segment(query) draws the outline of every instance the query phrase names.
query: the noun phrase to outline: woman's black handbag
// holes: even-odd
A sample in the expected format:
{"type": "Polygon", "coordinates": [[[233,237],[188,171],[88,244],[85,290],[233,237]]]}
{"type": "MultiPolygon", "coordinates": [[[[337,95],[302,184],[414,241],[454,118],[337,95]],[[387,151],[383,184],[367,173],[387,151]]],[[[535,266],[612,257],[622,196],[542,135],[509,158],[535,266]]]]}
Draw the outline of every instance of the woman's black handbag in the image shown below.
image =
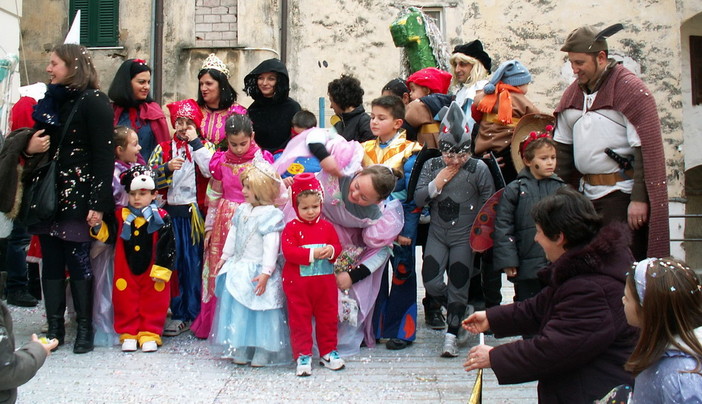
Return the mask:
{"type": "Polygon", "coordinates": [[[74,105],[68,119],[64,125],[62,130],[57,149],[52,159],[42,166],[37,168],[32,174],[30,182],[25,185],[22,201],[22,208],[19,216],[22,223],[26,226],[31,226],[43,223],[48,223],[52,222],[56,214],[58,208],[57,173],[57,161],[61,144],[63,139],[76,111],[84,96],[81,96],[74,105]]]}
{"type": "Polygon", "coordinates": [[[43,166],[39,168],[37,168],[30,183],[26,185],[24,193],[23,210],[23,221],[25,225],[30,226],[40,223],[52,221],[55,215],[57,207],[57,190],[56,185],[57,173],[56,160],[52,159],[43,166]]]}

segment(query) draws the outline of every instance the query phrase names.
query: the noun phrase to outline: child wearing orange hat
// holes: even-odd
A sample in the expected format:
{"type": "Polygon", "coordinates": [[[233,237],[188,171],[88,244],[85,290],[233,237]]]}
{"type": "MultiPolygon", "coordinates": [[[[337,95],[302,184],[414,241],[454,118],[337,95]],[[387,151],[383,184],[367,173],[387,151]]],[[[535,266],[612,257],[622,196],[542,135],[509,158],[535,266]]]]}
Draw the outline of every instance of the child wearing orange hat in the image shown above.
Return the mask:
{"type": "Polygon", "coordinates": [[[175,336],[189,329],[189,325],[198,316],[200,309],[202,264],[204,231],[205,195],[210,175],[209,164],[215,150],[215,145],[201,137],[200,126],[204,116],[194,99],[186,99],[166,105],[170,112],[171,123],[176,131],[172,140],[160,143],[155,149],[149,160],[149,165],[157,171],[157,188],[167,201],[164,208],[172,218],[177,245],[175,267],[178,278],[178,290],[174,291],[171,303],[172,318],[164,330],[164,336],[175,336]]]}

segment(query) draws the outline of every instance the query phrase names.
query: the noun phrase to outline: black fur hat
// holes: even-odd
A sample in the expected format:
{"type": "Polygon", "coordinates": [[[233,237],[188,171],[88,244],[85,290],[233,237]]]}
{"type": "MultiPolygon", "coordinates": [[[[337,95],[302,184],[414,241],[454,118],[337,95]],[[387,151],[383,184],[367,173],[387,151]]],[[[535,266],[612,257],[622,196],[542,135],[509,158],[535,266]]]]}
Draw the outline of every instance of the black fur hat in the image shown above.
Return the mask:
{"type": "Polygon", "coordinates": [[[123,173],[120,178],[120,182],[127,192],[136,189],[155,190],[156,175],[149,167],[142,165],[136,165],[123,173]]]}
{"type": "Polygon", "coordinates": [[[452,53],[461,53],[473,58],[477,59],[485,68],[489,73],[491,70],[491,59],[489,55],[483,50],[483,46],[480,40],[477,39],[468,43],[456,46],[452,53]]]}

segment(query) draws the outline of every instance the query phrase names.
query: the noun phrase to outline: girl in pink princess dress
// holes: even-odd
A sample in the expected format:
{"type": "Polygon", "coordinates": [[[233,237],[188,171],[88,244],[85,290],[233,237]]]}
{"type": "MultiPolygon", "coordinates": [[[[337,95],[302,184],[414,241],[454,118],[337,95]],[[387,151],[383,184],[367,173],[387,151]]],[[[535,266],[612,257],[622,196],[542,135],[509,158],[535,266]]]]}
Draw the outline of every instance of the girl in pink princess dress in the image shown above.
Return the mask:
{"type": "Polygon", "coordinates": [[[273,161],[273,157],[269,152],[261,150],[254,140],[254,134],[251,120],[245,115],[234,114],[227,118],[225,128],[228,147],[227,151],[219,151],[214,154],[210,162],[210,169],[212,176],[207,192],[207,197],[209,206],[205,221],[205,242],[202,279],[202,303],[200,313],[191,326],[191,330],[196,337],[204,339],[209,337],[217,299],[214,295],[215,279],[217,275],[216,266],[220,259],[225,241],[231,225],[231,220],[238,206],[245,201],[239,176],[244,170],[252,165],[254,156],[258,155],[269,163],[273,161]]]}

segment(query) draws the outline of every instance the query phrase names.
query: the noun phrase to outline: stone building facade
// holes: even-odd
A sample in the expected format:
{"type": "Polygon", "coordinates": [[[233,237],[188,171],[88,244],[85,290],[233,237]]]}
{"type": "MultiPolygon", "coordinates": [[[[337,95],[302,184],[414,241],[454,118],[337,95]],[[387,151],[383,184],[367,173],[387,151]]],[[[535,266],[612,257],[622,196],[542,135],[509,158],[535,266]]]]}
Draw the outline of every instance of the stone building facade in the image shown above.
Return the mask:
{"type": "MultiPolygon", "coordinates": [[[[230,66],[234,88],[243,88],[243,76],[262,60],[276,56],[285,61],[291,76],[291,95],[304,107],[324,117],[327,125],[330,111],[326,97],[327,83],[345,73],[358,77],[366,91],[365,104],[380,94],[383,84],[401,74],[401,52],[393,44],[388,27],[403,7],[418,6],[437,19],[448,48],[479,37],[493,59],[493,66],[509,59],[518,59],[529,68],[534,78],[528,95],[543,112],[552,111],[572,77],[565,54],[558,50],[568,33],[577,26],[587,23],[602,27],[621,21],[626,29],[609,39],[611,51],[636,71],[648,85],[656,99],[662,124],[668,170],[669,193],[672,213],[702,214],[702,153],[695,152],[702,148],[702,107],[692,100],[692,94],[700,88],[691,78],[691,37],[702,36],[702,2],[690,0],[630,0],[590,3],[574,0],[508,1],[482,0],[473,1],[433,0],[396,1],[384,0],[124,0],[119,2],[118,40],[115,46],[91,49],[105,89],[123,59],[137,57],[154,61],[154,48],[161,48],[162,62],[154,79],[161,82],[162,91],[154,96],[165,103],[178,99],[195,97],[197,93],[197,73],[205,57],[213,51],[230,66]],[[164,35],[155,37],[160,20],[164,35]]],[[[23,57],[28,72],[22,76],[22,84],[43,80],[47,54],[52,45],[61,41],[69,26],[68,13],[72,0],[24,0],[24,15],[22,19],[23,57]]],[[[702,238],[702,219],[671,219],[674,238],[702,238]]],[[[684,244],[673,243],[675,253],[702,268],[702,243],[691,241],[684,244]]],[[[240,92],[240,102],[246,106],[251,102],[240,92]]]]}

